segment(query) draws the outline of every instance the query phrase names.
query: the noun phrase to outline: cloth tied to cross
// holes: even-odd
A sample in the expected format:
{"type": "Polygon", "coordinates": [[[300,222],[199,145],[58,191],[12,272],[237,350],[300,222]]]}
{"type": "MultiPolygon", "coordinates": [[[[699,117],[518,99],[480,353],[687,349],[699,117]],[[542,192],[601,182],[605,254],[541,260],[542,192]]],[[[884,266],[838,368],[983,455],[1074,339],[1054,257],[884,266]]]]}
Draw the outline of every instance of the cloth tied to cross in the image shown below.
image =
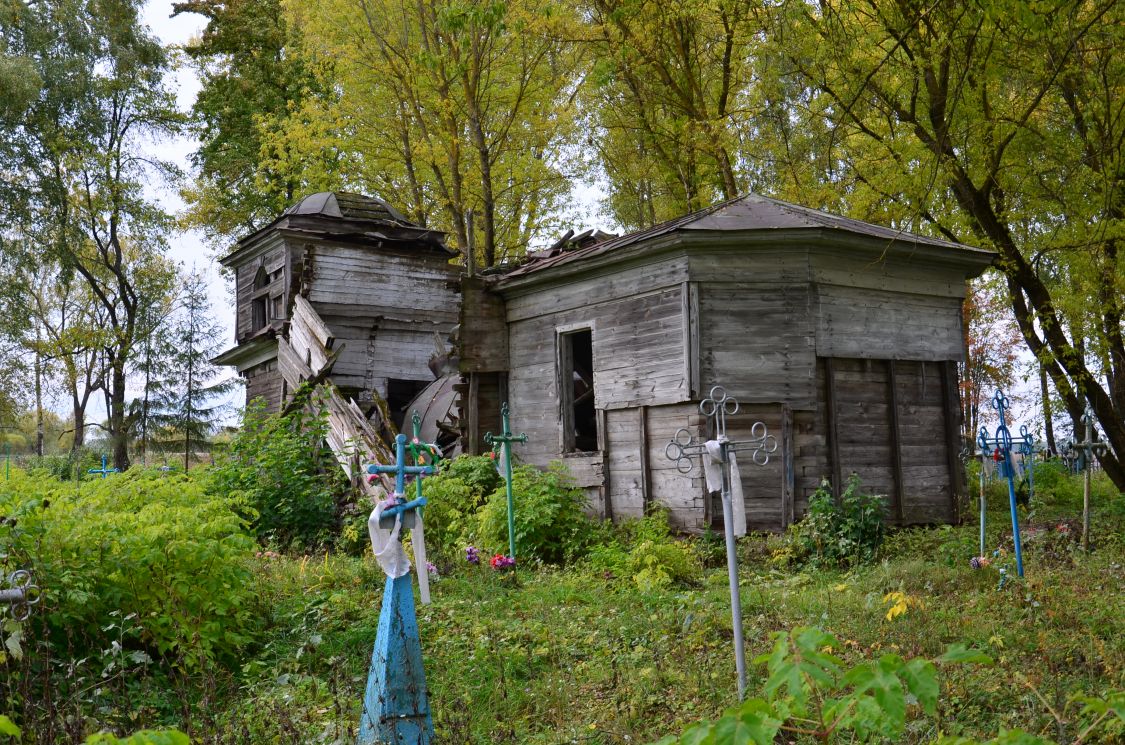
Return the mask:
{"type": "MultiPolygon", "coordinates": [[[[732,504],[733,530],[735,536],[746,536],[746,519],[745,504],[740,475],[735,452],[728,447],[727,456],[730,467],[730,491],[732,504]]],[[[722,443],[729,443],[729,439],[725,435],[721,435],[718,439],[705,442],[706,455],[703,459],[703,463],[708,492],[722,492],[722,470],[721,449],[722,443]]]]}
{"type": "Polygon", "coordinates": [[[383,511],[393,506],[403,495],[396,494],[386,499],[378,501],[368,521],[369,534],[375,558],[387,576],[396,579],[409,573],[411,565],[400,540],[402,513],[396,514],[393,526],[390,530],[381,527],[381,519],[383,511]]]}

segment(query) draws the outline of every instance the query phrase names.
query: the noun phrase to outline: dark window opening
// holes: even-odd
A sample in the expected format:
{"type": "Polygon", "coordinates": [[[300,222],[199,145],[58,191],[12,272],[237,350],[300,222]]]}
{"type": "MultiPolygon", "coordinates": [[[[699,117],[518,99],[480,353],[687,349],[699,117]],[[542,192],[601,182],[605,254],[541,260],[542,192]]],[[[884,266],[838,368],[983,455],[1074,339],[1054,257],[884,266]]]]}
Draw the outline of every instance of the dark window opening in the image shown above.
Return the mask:
{"type": "Polygon", "coordinates": [[[257,331],[266,326],[269,319],[268,314],[267,297],[264,292],[269,283],[269,277],[263,266],[259,268],[255,276],[253,287],[254,295],[251,305],[252,313],[252,331],[257,331]]]}
{"type": "Polygon", "coordinates": [[[266,297],[254,299],[252,303],[253,327],[255,331],[259,330],[265,326],[267,322],[267,312],[266,297]]]}
{"type": "Polygon", "coordinates": [[[586,329],[560,335],[560,376],[564,452],[595,452],[598,448],[597,419],[594,396],[592,330],[586,329]]]}
{"type": "Polygon", "coordinates": [[[408,435],[412,432],[409,418],[412,413],[407,409],[421,391],[427,387],[432,381],[409,380],[399,379],[388,379],[386,400],[391,418],[398,430],[408,435]]]}
{"type": "Polygon", "coordinates": [[[277,296],[272,298],[271,318],[276,319],[281,319],[285,317],[284,298],[280,296],[277,296]]]}

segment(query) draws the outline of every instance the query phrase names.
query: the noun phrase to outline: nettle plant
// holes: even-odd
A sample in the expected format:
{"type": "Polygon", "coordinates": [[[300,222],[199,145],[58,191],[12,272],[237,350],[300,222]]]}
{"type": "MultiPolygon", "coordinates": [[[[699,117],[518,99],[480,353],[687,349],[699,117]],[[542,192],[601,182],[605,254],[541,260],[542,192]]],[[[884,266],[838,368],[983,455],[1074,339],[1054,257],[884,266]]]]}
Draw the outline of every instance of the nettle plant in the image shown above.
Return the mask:
{"type": "MultiPolygon", "coordinates": [[[[953,645],[935,661],[917,658],[908,661],[893,653],[849,667],[832,652],[841,646],[836,638],[818,628],[798,627],[789,632],[775,632],[773,651],[754,660],[756,664],[766,664],[768,676],[760,694],[726,711],[718,720],[698,723],[678,736],[667,736],[653,745],[772,745],[780,733],[786,742],[796,738],[809,738],[822,743],[901,741],[909,715],[917,713],[935,717],[940,689],[937,674],[938,664],[992,664],[991,657],[962,645],[953,645]]],[[[1082,741],[1113,715],[1125,722],[1125,695],[1114,691],[1106,700],[1082,697],[1083,713],[1094,718],[1075,743],[1082,741]]],[[[983,745],[1045,745],[1052,742],[1018,730],[1006,731],[983,745]]],[[[939,738],[938,745],[982,745],[971,738],[939,738]]]]}

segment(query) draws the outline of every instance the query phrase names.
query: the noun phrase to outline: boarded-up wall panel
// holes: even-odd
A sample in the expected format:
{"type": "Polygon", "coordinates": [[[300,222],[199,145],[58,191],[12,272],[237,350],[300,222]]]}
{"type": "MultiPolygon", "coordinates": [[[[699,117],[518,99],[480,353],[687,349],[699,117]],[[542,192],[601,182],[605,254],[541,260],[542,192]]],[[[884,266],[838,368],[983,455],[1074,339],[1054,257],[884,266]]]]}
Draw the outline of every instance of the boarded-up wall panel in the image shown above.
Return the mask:
{"type": "Polygon", "coordinates": [[[819,305],[816,326],[816,354],[822,357],[881,359],[943,360],[960,359],[962,353],[961,300],[863,288],[821,285],[817,287],[819,305]]]}
{"type": "Polygon", "coordinates": [[[758,284],[726,282],[709,282],[699,284],[700,303],[701,369],[700,391],[704,396],[714,384],[722,384],[732,396],[745,403],[788,403],[795,408],[812,409],[816,401],[814,339],[810,317],[809,289],[807,285],[785,285],[764,287],[758,284]]]}

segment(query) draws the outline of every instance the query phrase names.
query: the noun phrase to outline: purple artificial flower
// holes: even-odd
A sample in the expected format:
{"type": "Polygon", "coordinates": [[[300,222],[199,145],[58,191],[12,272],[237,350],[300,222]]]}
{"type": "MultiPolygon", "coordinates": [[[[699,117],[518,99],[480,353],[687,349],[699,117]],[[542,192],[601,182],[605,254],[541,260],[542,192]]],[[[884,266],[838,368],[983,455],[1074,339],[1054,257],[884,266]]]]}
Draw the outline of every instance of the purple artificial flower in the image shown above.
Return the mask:
{"type": "Polygon", "coordinates": [[[970,563],[972,569],[977,570],[981,569],[983,565],[980,557],[975,556],[971,558],[970,563]]]}
{"type": "Polygon", "coordinates": [[[515,567],[515,558],[506,556],[498,553],[491,558],[490,563],[493,569],[500,570],[515,567]]]}
{"type": "Polygon", "coordinates": [[[471,564],[478,565],[480,561],[479,553],[477,548],[471,545],[466,548],[466,561],[471,564]]]}
{"type": "Polygon", "coordinates": [[[426,569],[429,574],[435,577],[439,576],[438,575],[438,571],[436,566],[432,562],[426,561],[426,569]]]}

